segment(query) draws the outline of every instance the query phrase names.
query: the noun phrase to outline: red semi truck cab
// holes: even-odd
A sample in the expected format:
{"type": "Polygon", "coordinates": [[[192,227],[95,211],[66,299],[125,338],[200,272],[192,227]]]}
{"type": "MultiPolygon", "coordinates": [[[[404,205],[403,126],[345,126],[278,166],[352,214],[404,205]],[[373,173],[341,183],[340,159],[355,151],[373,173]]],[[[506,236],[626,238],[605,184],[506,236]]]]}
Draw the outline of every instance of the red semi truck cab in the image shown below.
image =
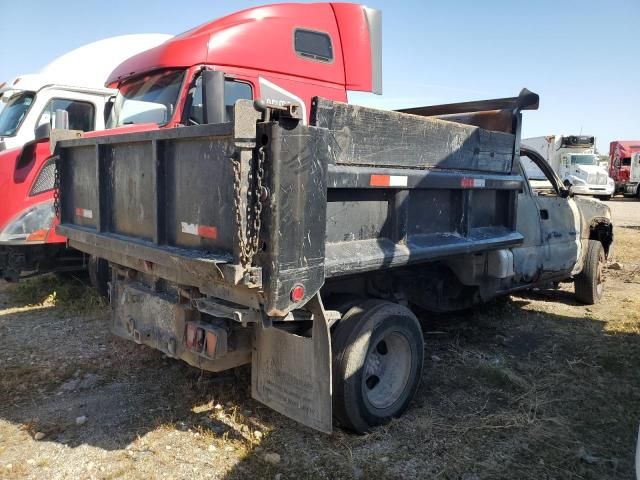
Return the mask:
{"type": "MultiPolygon", "coordinates": [[[[379,11],[358,4],[336,3],[276,4],[247,9],[196,27],[156,47],[134,56],[122,63],[109,77],[106,86],[120,89],[114,102],[109,105],[107,128],[125,132],[227,121],[237,99],[259,99],[270,105],[299,104],[304,122],[309,122],[312,98],[317,96],[346,102],[348,90],[381,93],[381,15],[379,11]],[[212,107],[206,99],[213,95],[221,100],[212,107]]],[[[75,266],[77,258],[66,246],[66,238],[57,235],[51,218],[34,215],[28,223],[34,239],[19,248],[0,246],[0,278],[15,279],[25,271],[55,271],[75,266]]],[[[16,152],[16,158],[3,158],[4,196],[15,213],[25,211],[24,194],[13,194],[27,183],[16,166],[29,160],[25,154],[39,159],[40,169],[31,169],[32,182],[48,167],[54,173],[55,169],[48,142],[44,139],[35,143],[32,151],[16,152]]],[[[9,213],[0,218],[0,232],[14,216],[9,213]]],[[[105,135],[105,131],[88,133],[83,136],[105,135]]],[[[95,212],[83,211],[77,215],[91,216],[95,212]]],[[[53,190],[48,193],[53,200],[53,190]]]]}
{"type": "Polygon", "coordinates": [[[297,102],[302,108],[303,118],[308,119],[312,99],[315,95],[345,102],[348,90],[381,93],[381,17],[379,11],[355,4],[320,3],[316,4],[277,4],[248,9],[197,27],[159,46],[131,58],[119,66],[111,75],[107,85],[121,90],[114,105],[111,128],[132,123],[153,123],[167,127],[204,123],[208,113],[226,117],[236,99],[259,98],[268,104],[284,105],[297,102]],[[218,112],[203,112],[202,71],[224,72],[224,103],[218,112]]]}
{"type": "Polygon", "coordinates": [[[640,152],[640,140],[632,141],[622,141],[618,140],[610,143],[610,168],[609,175],[615,181],[616,193],[623,193],[626,195],[638,195],[637,187],[634,192],[627,192],[627,186],[631,182],[632,162],[632,158],[636,152],[640,152]]]}

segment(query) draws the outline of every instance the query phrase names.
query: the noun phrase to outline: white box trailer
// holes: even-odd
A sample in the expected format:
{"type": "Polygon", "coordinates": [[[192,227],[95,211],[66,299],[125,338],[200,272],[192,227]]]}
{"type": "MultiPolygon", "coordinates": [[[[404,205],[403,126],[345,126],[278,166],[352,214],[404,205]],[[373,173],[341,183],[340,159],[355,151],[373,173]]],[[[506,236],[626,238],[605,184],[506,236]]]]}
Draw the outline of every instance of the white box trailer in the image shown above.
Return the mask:
{"type": "MultiPolygon", "coordinates": [[[[548,136],[534,137],[521,140],[521,144],[530,148],[542,155],[562,180],[566,186],[571,186],[574,193],[582,195],[591,195],[603,200],[609,199],[614,193],[615,185],[605,169],[601,166],[599,157],[595,151],[595,136],[576,136],[550,135],[548,136]]],[[[541,178],[543,174],[530,162],[525,157],[522,162],[526,174],[531,179],[541,178]]]]}

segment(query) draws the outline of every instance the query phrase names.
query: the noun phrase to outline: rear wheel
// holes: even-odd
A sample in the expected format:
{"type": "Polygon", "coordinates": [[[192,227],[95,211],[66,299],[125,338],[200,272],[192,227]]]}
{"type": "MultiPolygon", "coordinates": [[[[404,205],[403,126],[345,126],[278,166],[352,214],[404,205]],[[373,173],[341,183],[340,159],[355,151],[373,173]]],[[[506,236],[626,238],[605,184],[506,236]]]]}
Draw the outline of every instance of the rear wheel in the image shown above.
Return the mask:
{"type": "Polygon", "coordinates": [[[604,282],[603,273],[605,262],[605,253],[601,242],[589,239],[582,272],[574,280],[576,297],[580,302],[591,305],[597,303],[602,297],[604,289],[604,282]]]}
{"type": "Polygon", "coordinates": [[[385,301],[370,300],[350,308],[338,324],[333,335],[333,408],[335,417],[341,425],[359,433],[363,433],[402,414],[417,391],[421,377],[424,353],[424,341],[421,327],[414,314],[405,307],[385,301]]]}

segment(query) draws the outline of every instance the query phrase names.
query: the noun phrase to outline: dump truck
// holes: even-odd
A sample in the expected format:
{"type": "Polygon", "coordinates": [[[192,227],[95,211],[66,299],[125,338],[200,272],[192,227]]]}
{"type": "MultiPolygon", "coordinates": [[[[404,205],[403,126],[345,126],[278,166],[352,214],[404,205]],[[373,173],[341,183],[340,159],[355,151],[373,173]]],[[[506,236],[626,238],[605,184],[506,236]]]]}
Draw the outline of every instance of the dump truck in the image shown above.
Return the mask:
{"type": "MultiPolygon", "coordinates": [[[[83,46],[57,58],[34,74],[20,75],[0,89],[0,103],[4,106],[0,112],[0,190],[2,194],[0,205],[0,279],[13,281],[26,276],[55,271],[62,272],[83,269],[88,263],[80,253],[66,248],[66,239],[55,234],[54,228],[53,198],[54,194],[54,165],[50,141],[51,131],[55,126],[80,132],[105,129],[105,113],[110,109],[117,90],[103,86],[111,71],[131,55],[144,51],[169,39],[171,35],[153,34],[134,34],[108,38],[83,46]]],[[[91,266],[97,266],[97,261],[90,261],[91,266]]]]}
{"type": "Polygon", "coordinates": [[[610,143],[610,174],[615,181],[616,192],[622,194],[627,197],[635,197],[640,198],[640,140],[635,141],[614,141],[610,143]]]}
{"type": "MultiPolygon", "coordinates": [[[[563,281],[574,281],[577,298],[586,303],[596,303],[603,294],[602,268],[614,242],[609,208],[597,200],[574,197],[540,155],[519,145],[523,110],[537,108],[538,96],[525,90],[518,97],[409,109],[402,112],[384,111],[317,97],[312,100],[308,122],[301,104],[276,105],[258,98],[237,100],[228,116],[211,116],[219,121],[186,127],[61,141],[57,145],[59,234],[66,236],[72,247],[110,263],[111,329],[115,334],[205,370],[219,371],[250,363],[252,396],[280,413],[323,432],[332,432],[334,418],[344,427],[363,433],[406,410],[421,380],[425,345],[421,325],[412,309],[445,312],[470,307],[507,293],[563,281]],[[518,162],[526,154],[548,177],[540,184],[529,183],[518,162]]],[[[225,75],[223,69],[203,71],[204,110],[225,106],[225,75]]]]}
{"type": "MultiPolygon", "coordinates": [[[[575,194],[593,196],[602,200],[609,200],[614,193],[615,185],[613,180],[609,176],[606,169],[600,165],[600,159],[595,150],[595,137],[582,135],[547,135],[549,136],[535,137],[522,139],[522,144],[540,153],[563,181],[566,186],[570,186],[575,194]]],[[[530,164],[525,162],[524,165],[526,170],[530,164]]],[[[536,171],[535,164],[532,168],[532,172],[536,171]]]]}

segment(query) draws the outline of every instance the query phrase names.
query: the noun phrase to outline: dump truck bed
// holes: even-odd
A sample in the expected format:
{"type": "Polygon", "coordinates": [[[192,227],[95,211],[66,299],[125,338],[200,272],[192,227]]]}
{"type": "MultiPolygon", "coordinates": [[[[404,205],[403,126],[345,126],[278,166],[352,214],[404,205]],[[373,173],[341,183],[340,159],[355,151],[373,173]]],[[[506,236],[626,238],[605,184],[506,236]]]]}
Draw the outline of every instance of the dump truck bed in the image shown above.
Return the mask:
{"type": "Polygon", "coordinates": [[[494,131],[463,123],[354,106],[316,98],[310,127],[283,113],[278,119],[255,109],[250,101],[237,102],[234,122],[65,141],[57,144],[60,200],[58,232],[68,237],[71,246],[119,265],[148,272],[175,283],[196,287],[207,294],[254,308],[262,307],[268,316],[283,317],[317,293],[327,278],[413,265],[451,256],[490,250],[518,244],[523,238],[515,229],[516,201],[524,180],[513,172],[517,161],[519,124],[513,123],[510,131],[494,131]],[[304,299],[294,302],[290,295],[295,285],[304,285],[304,299]]]}

